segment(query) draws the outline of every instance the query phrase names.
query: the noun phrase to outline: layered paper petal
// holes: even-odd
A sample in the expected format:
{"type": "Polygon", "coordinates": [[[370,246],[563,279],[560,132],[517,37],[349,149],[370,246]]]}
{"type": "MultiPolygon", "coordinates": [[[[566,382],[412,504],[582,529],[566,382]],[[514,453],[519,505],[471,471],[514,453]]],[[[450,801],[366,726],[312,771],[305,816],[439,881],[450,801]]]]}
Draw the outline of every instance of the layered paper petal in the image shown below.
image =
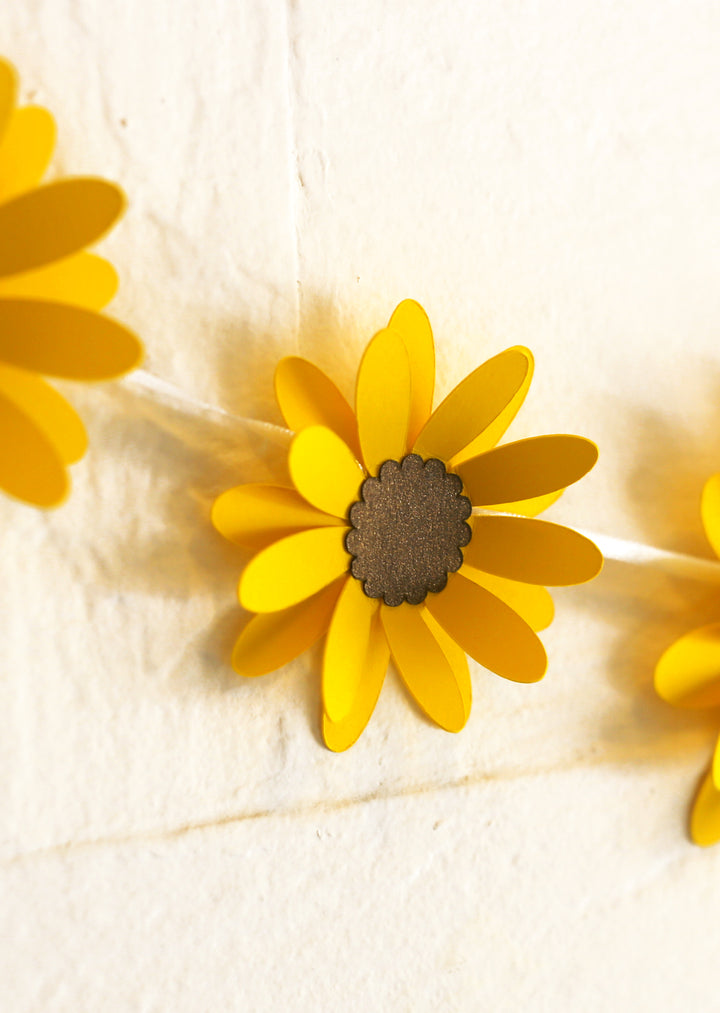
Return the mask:
{"type": "Polygon", "coordinates": [[[424,611],[423,607],[405,605],[395,608],[382,605],[380,613],[392,656],[399,672],[410,693],[429,718],[446,730],[456,732],[461,730],[467,719],[464,691],[460,686],[452,663],[424,620],[424,611]]]}
{"type": "Polygon", "coordinates": [[[82,421],[70,404],[53,388],[42,379],[24,371],[0,364],[0,394],[12,402],[29,417],[55,447],[62,461],[67,465],[79,460],[87,450],[87,434],[82,421]]]}
{"type": "Polygon", "coordinates": [[[121,190],[113,184],[97,178],[86,177],[65,179],[34,189],[0,205],[0,276],[28,271],[71,255],[98,241],[112,226],[124,210],[125,200],[121,190]]]}
{"type": "Polygon", "coordinates": [[[705,533],[716,555],[720,556],[720,474],[711,477],[706,483],[703,490],[701,502],[701,514],[705,533]]]}
{"type": "Polygon", "coordinates": [[[345,442],[331,430],[323,426],[311,426],[298,433],[291,444],[288,463],[293,483],[304,498],[319,509],[340,518],[346,518],[352,503],[358,499],[360,486],[365,476],[363,469],[345,442]]]}
{"type": "Polygon", "coordinates": [[[116,293],[118,285],[117,275],[112,265],[102,257],[83,251],[61,261],[33,271],[0,279],[0,298],[11,298],[34,299],[80,306],[93,310],[100,310],[110,302],[116,293]]]}
{"type": "Polygon", "coordinates": [[[323,527],[312,529],[288,536],[260,551],[246,567],[239,584],[239,599],[244,608],[254,612],[272,612],[287,608],[311,596],[348,571],[350,559],[344,547],[346,527],[323,527]]]}
{"type": "Polygon", "coordinates": [[[383,684],[389,661],[389,649],[383,626],[377,612],[371,626],[366,655],[362,668],[362,678],[350,712],[343,720],[334,722],[323,712],[323,738],[328,748],[335,752],[342,752],[354,744],[363,732],[375,708],[383,684]]]}
{"type": "Polygon", "coordinates": [[[544,676],[547,664],[545,651],[538,637],[526,622],[511,608],[484,588],[460,574],[450,575],[445,591],[427,598],[428,609],[444,629],[462,649],[484,667],[509,680],[526,683],[539,681],[544,676]]]}
{"type": "Polygon", "coordinates": [[[531,358],[527,350],[518,347],[506,350],[483,364],[452,390],[432,415],[414,443],[413,450],[425,458],[436,457],[447,462],[475,440],[505,410],[521,388],[530,370],[531,358]]]}
{"type": "Polygon", "coordinates": [[[250,619],[236,642],[232,657],[233,668],[241,675],[251,677],[263,675],[280,668],[308,650],[328,629],[337,600],[345,580],[341,578],[313,596],[285,610],[257,615],[250,619]]]}
{"type": "Polygon", "coordinates": [[[395,330],[386,329],[376,334],[366,349],[359,368],[356,395],[356,409],[363,460],[369,473],[376,476],[379,466],[389,459],[399,460],[406,454],[411,395],[411,383],[410,364],[403,340],[395,330]]]}
{"type": "Polygon", "coordinates": [[[47,170],[55,144],[56,134],[55,122],[49,111],[39,106],[27,106],[14,111],[0,144],[0,201],[5,201],[38,185],[47,170]]]}
{"type": "Polygon", "coordinates": [[[6,61],[0,58],[0,143],[9,125],[15,104],[17,92],[17,78],[13,66],[6,61]]]}
{"type": "Polygon", "coordinates": [[[422,613],[422,617],[452,668],[462,698],[466,722],[471,712],[472,704],[472,685],[467,657],[465,653],[445,631],[435,619],[429,610],[425,608],[422,613]]]}
{"type": "Polygon", "coordinates": [[[534,517],[545,511],[563,495],[564,489],[560,489],[552,493],[523,500],[513,502],[494,504],[486,504],[487,508],[494,511],[511,513],[529,517],[534,517]]]}
{"type": "Polygon", "coordinates": [[[282,359],[277,366],[275,374],[275,393],[278,404],[289,429],[297,433],[309,426],[321,425],[333,430],[350,448],[360,461],[361,455],[356,418],[348,402],[334,383],[322,370],[304,358],[292,356],[282,359]]]}
{"type": "Polygon", "coordinates": [[[590,580],[600,572],[604,560],[598,548],[590,540],[569,528],[542,520],[494,515],[482,515],[472,518],[473,535],[470,543],[463,551],[465,564],[505,578],[530,584],[557,586],[576,584],[590,580]]]}
{"type": "Polygon", "coordinates": [[[582,478],[596,463],[598,452],[594,443],[581,437],[566,435],[551,435],[531,438],[507,444],[464,462],[456,469],[463,482],[465,493],[475,506],[507,503],[545,495],[567,487],[582,478]]]}
{"type": "Polygon", "coordinates": [[[720,706],[720,623],[714,623],[688,633],[676,640],[662,655],[655,670],[655,688],[660,696],[673,705],[688,708],[704,708],[720,706]]]}
{"type": "Polygon", "coordinates": [[[521,616],[534,631],[538,632],[548,627],[554,618],[554,604],[551,596],[545,587],[506,579],[465,565],[460,571],[464,576],[483,587],[506,604],[521,616]]]}
{"type": "Polygon", "coordinates": [[[27,299],[0,299],[0,362],[48,375],[79,380],[98,380],[115,378],[137,367],[142,359],[142,347],[138,338],[125,327],[113,320],[81,307],[27,299]]]}
{"type": "Polygon", "coordinates": [[[216,529],[229,540],[244,547],[259,549],[288,536],[309,528],[342,525],[339,520],[315,509],[294,489],[264,484],[245,484],[231,489],[220,495],[213,504],[211,518],[216,529]]]}
{"type": "Polygon", "coordinates": [[[712,772],[708,772],[703,780],[693,805],[690,824],[690,831],[692,839],[697,845],[708,847],[720,841],[720,793],[713,780],[712,772]]]}
{"type": "Polygon", "coordinates": [[[69,491],[69,482],[63,460],[56,445],[22,408],[0,392],[0,487],[6,492],[26,502],[42,507],[52,507],[60,504],[69,491]]]}
{"type": "Polygon", "coordinates": [[[411,397],[407,439],[408,447],[412,445],[431,414],[433,400],[435,376],[435,354],[433,337],[430,322],[423,308],[414,300],[406,299],[397,306],[388,324],[388,328],[398,332],[402,338],[409,358],[411,379],[411,397]]]}
{"type": "Polygon", "coordinates": [[[359,582],[351,578],[345,584],[334,612],[326,641],[323,664],[322,691],[324,712],[332,722],[341,722],[351,713],[363,679],[373,621],[378,609],[378,601],[370,598],[365,595],[359,582]]]}

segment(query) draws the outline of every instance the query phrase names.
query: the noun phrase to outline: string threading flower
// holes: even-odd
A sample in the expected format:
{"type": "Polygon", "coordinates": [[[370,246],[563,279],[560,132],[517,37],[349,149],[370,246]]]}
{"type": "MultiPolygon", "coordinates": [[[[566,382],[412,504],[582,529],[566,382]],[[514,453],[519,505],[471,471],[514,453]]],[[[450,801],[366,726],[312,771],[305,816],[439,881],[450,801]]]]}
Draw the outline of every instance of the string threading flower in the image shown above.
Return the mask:
{"type": "MultiPolygon", "coordinates": [[[[716,622],[691,631],[682,636],[669,646],[660,658],[655,671],[655,688],[662,698],[675,706],[690,709],[714,709],[720,707],[720,622],[716,622]]],[[[709,846],[720,841],[720,739],[719,735],[710,768],[703,777],[692,807],[690,821],[690,833],[695,844],[709,846]]],[[[720,473],[710,478],[705,484],[701,500],[701,517],[707,538],[716,555],[720,558],[720,473]]]]}
{"type": "Polygon", "coordinates": [[[391,659],[414,700],[430,719],[448,731],[459,732],[470,715],[472,691],[467,657],[509,680],[531,683],[543,678],[548,660],[537,632],[551,623],[554,605],[544,585],[576,584],[593,578],[603,565],[599,549],[583,535],[535,517],[595,464],[598,449],[590,441],[571,435],[543,436],[496,446],[523,402],[532,378],[533,357],[525,347],[509,348],[476,369],[433,410],[435,355],[430,323],[420,304],[406,299],[368,346],[358,370],[354,412],[334,383],[313,364],[299,357],[284,358],[277,367],[274,389],[292,438],[288,460],[292,486],[242,485],[223,493],[213,505],[212,520],[223,536],[256,552],[242,574],[238,591],[242,606],[253,614],[235,645],[232,664],[241,675],[257,676],[281,667],[325,636],[322,683],[324,741],[337,752],[356,742],[373,712],[391,659]]]}
{"type": "Polygon", "coordinates": [[[17,498],[44,508],[59,505],[69,492],[68,466],[84,455],[88,439],[82,422],[70,404],[41,376],[87,381],[112,379],[138,366],[143,351],[138,338],[123,326],[98,312],[112,299],[118,279],[110,262],[85,250],[110,229],[124,211],[124,195],[115,185],[94,177],[67,178],[41,185],[55,145],[55,125],[49,111],[36,105],[17,108],[17,75],[10,64],[0,59],[0,488],[17,498]]]}

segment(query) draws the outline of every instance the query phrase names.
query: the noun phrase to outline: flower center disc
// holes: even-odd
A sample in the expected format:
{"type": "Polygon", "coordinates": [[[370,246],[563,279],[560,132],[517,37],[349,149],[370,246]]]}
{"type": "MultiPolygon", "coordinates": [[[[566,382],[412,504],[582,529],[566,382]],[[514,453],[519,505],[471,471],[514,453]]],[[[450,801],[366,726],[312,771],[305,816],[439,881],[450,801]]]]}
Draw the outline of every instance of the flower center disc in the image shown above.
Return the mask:
{"type": "Polygon", "coordinates": [[[346,548],[352,557],[351,574],[362,583],[364,592],[370,598],[383,598],[386,605],[420,604],[430,592],[439,592],[446,586],[448,573],[457,571],[464,561],[461,549],[470,542],[471,528],[466,522],[472,511],[471,502],[462,493],[462,481],[456,474],[448,473],[442,461],[435,459],[423,460],[418,454],[409,454],[400,461],[388,460],[380,468],[377,477],[368,477],[361,486],[360,499],[351,506],[349,514],[351,528],[346,537],[346,548]]]}

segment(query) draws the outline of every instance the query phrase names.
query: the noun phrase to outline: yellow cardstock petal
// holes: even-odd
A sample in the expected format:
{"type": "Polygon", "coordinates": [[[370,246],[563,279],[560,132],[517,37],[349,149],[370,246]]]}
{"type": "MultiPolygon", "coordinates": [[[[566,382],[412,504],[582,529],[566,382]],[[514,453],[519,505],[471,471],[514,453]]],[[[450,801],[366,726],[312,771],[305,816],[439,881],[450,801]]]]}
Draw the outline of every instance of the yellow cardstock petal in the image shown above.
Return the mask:
{"type": "Polygon", "coordinates": [[[13,66],[7,61],[0,58],[0,141],[2,140],[10,121],[16,101],[17,91],[17,76],[13,66]]]}
{"type": "Polygon", "coordinates": [[[359,582],[351,578],[346,582],[334,612],[326,640],[323,665],[322,690],[324,712],[332,722],[341,722],[350,715],[362,681],[369,646],[372,623],[378,609],[378,601],[365,595],[359,582]]]}
{"type": "Polygon", "coordinates": [[[552,493],[519,501],[499,504],[488,504],[487,508],[491,510],[505,512],[530,517],[534,517],[545,511],[561,497],[565,490],[561,489],[552,493]]]}
{"type": "Polygon", "coordinates": [[[716,555],[720,557],[720,473],[711,477],[706,483],[703,490],[701,502],[701,515],[706,535],[716,555]]]}
{"type": "Polygon", "coordinates": [[[332,430],[348,445],[359,460],[361,455],[357,427],[357,421],[350,405],[332,380],[319,368],[304,358],[292,356],[282,359],[276,368],[274,381],[276,399],[289,429],[296,433],[309,426],[322,425],[332,430]]]}
{"type": "Polygon", "coordinates": [[[292,480],[300,494],[309,502],[321,510],[340,518],[346,518],[350,507],[358,499],[360,486],[365,476],[363,469],[345,442],[331,430],[323,426],[310,426],[296,435],[290,447],[288,463],[292,480]]]}
{"type": "Polygon", "coordinates": [[[466,722],[470,715],[472,704],[472,685],[467,657],[465,653],[444,630],[435,619],[428,609],[424,608],[422,614],[422,618],[445,655],[452,668],[462,698],[466,722]]]}
{"type": "Polygon", "coordinates": [[[75,305],[99,311],[110,302],[116,293],[118,285],[117,275],[112,265],[102,257],[84,251],[65,259],[33,271],[0,279],[0,298],[29,298],[75,305]]]}
{"type": "Polygon", "coordinates": [[[666,701],[676,706],[687,708],[707,708],[720,706],[720,623],[714,623],[685,634],[668,647],[657,664],[654,678],[656,691],[666,701]]]}
{"type": "Polygon", "coordinates": [[[466,707],[463,692],[458,683],[452,664],[424,620],[422,607],[404,604],[394,608],[382,605],[380,614],[395,664],[409,691],[417,703],[430,719],[448,731],[457,732],[463,728],[467,719],[466,707]]]}
{"type": "Polygon", "coordinates": [[[690,831],[692,839],[697,845],[708,847],[720,841],[720,794],[713,781],[712,773],[708,772],[703,780],[693,805],[690,824],[690,831]]]}
{"type": "Polygon", "coordinates": [[[359,367],[356,395],[356,408],[360,440],[365,465],[370,475],[376,475],[382,463],[389,459],[400,460],[406,453],[411,394],[410,364],[404,342],[395,330],[384,329],[376,334],[367,347],[359,367]]]}
{"type": "Polygon", "coordinates": [[[252,612],[272,612],[287,608],[311,596],[349,570],[350,557],[345,549],[344,541],[347,527],[323,527],[312,529],[288,536],[264,549],[249,562],[241,578],[239,586],[239,598],[243,607],[252,612]]]}
{"type": "Polygon", "coordinates": [[[372,622],[361,682],[350,712],[343,720],[334,722],[323,712],[323,736],[326,746],[334,752],[343,752],[355,743],[364,730],[375,708],[383,684],[389,661],[389,648],[378,612],[372,622]]]}
{"type": "Polygon", "coordinates": [[[337,600],[346,578],[340,578],[317,594],[283,611],[257,615],[250,619],[235,644],[232,659],[233,668],[241,675],[248,677],[260,676],[276,670],[293,660],[310,648],[328,629],[337,600]]]}
{"type": "Polygon", "coordinates": [[[124,210],[125,200],[121,190],[107,181],[91,177],[65,179],[34,189],[0,205],[0,276],[24,272],[64,258],[98,241],[112,226],[124,210]]]}
{"type": "Polygon", "coordinates": [[[82,421],[70,404],[55,390],[42,379],[25,371],[0,364],[0,392],[10,400],[34,422],[56,448],[65,464],[72,464],[83,456],[87,448],[87,434],[82,421]]]}
{"type": "Polygon", "coordinates": [[[28,299],[0,299],[0,361],[47,375],[80,380],[99,380],[115,378],[137,367],[142,359],[142,345],[134,334],[116,321],[80,307],[28,299]]]}
{"type": "Polygon", "coordinates": [[[546,628],[552,623],[554,616],[554,605],[552,597],[545,587],[520,582],[499,577],[464,565],[459,572],[466,577],[489,591],[520,615],[534,631],[538,632],[546,628]]]}
{"type": "Polygon", "coordinates": [[[0,393],[0,487],[6,492],[28,503],[42,507],[53,507],[59,505],[65,498],[69,490],[69,481],[62,458],[55,444],[19,406],[0,393]]]}
{"type": "MultiPolygon", "coordinates": [[[[534,361],[531,351],[523,346],[516,346],[510,351],[519,351],[526,357],[528,365],[527,372],[518,389],[507,405],[491,423],[473,440],[453,458],[453,465],[456,466],[463,461],[492,449],[502,438],[522,406],[530,388],[534,370],[534,361]]],[[[514,512],[524,512],[522,509],[514,512]]]]}
{"type": "Polygon", "coordinates": [[[530,584],[561,586],[581,583],[596,577],[602,568],[604,558],[593,542],[569,528],[542,520],[520,517],[483,515],[472,518],[473,533],[470,543],[463,551],[464,560],[467,565],[505,578],[530,584]]]}
{"type": "Polygon", "coordinates": [[[407,439],[408,447],[412,445],[431,414],[433,401],[435,374],[435,355],[433,335],[429,320],[423,308],[414,300],[406,299],[397,306],[388,324],[388,328],[397,332],[402,338],[409,358],[411,378],[411,399],[407,439]]]}
{"type": "Polygon", "coordinates": [[[414,444],[414,451],[425,458],[435,457],[448,462],[473,441],[503,412],[521,387],[530,369],[531,361],[526,350],[518,347],[506,350],[483,364],[456,386],[433,413],[414,444]]]}
{"type": "Polygon", "coordinates": [[[49,111],[39,106],[27,106],[14,111],[0,145],[0,201],[5,201],[38,185],[47,170],[55,144],[56,134],[55,122],[49,111]]]}
{"type": "Polygon", "coordinates": [[[712,775],[715,788],[720,792],[720,735],[717,740],[714,752],[712,766],[712,775]]]}
{"type": "Polygon", "coordinates": [[[429,596],[427,602],[428,609],[446,631],[467,654],[484,667],[507,679],[524,683],[536,682],[543,678],[547,665],[547,658],[542,643],[527,623],[511,608],[484,588],[459,574],[449,576],[447,588],[438,594],[429,596]]]}
{"type": "Polygon", "coordinates": [[[313,527],[340,525],[340,520],[316,510],[294,489],[264,484],[245,484],[231,489],[220,495],[214,502],[211,513],[212,522],[218,531],[229,540],[241,546],[259,550],[282,538],[313,527]]]}
{"type": "Polygon", "coordinates": [[[464,491],[475,507],[517,501],[548,494],[567,487],[582,478],[597,462],[598,452],[594,443],[581,437],[569,435],[550,435],[531,438],[504,445],[465,462],[456,469],[463,482],[464,491]]]}

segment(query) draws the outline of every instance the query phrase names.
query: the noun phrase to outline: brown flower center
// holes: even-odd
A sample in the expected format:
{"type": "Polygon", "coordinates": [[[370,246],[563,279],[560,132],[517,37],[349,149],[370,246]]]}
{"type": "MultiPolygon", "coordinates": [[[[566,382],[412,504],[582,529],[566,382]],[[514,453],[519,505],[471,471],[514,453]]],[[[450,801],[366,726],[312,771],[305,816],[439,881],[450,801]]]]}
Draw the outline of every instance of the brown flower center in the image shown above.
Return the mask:
{"type": "Polygon", "coordinates": [[[463,563],[461,548],[469,543],[472,529],[466,522],[472,511],[471,502],[462,493],[462,481],[456,474],[448,473],[442,461],[435,459],[423,460],[418,454],[409,454],[400,461],[388,460],[380,468],[377,477],[368,477],[361,486],[360,499],[350,507],[349,518],[352,527],[346,537],[346,548],[353,558],[350,573],[362,582],[364,593],[371,598],[383,598],[386,605],[420,604],[428,593],[441,591],[446,586],[448,573],[457,571],[463,563]]]}

